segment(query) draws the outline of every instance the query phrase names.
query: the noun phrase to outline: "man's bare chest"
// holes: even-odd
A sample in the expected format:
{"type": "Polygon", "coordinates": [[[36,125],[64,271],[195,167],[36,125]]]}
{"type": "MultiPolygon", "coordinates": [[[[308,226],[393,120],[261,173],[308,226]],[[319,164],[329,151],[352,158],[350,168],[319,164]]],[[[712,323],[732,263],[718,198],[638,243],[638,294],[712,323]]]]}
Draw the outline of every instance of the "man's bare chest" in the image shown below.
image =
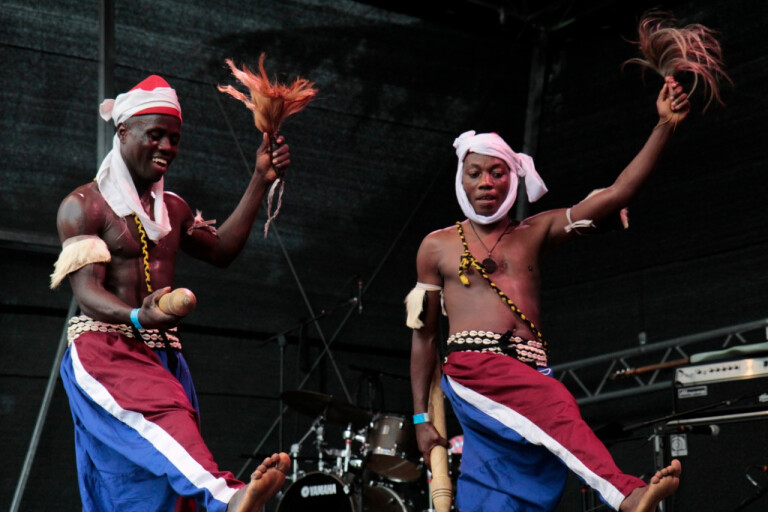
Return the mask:
{"type": "Polygon", "coordinates": [[[457,275],[462,266],[471,272],[479,274],[481,269],[492,279],[505,281],[510,280],[526,280],[532,278],[538,278],[539,268],[539,256],[538,251],[525,236],[517,236],[513,234],[507,236],[494,247],[490,248],[476,240],[467,240],[463,245],[457,234],[456,240],[451,242],[441,259],[439,266],[440,273],[444,276],[457,275]]]}
{"type": "Polygon", "coordinates": [[[176,254],[179,242],[178,235],[178,230],[172,230],[169,234],[157,241],[153,241],[147,236],[146,232],[133,216],[119,217],[113,215],[105,221],[101,236],[107,245],[112,256],[125,260],[139,258],[144,259],[147,255],[152,261],[163,260],[176,254]]]}

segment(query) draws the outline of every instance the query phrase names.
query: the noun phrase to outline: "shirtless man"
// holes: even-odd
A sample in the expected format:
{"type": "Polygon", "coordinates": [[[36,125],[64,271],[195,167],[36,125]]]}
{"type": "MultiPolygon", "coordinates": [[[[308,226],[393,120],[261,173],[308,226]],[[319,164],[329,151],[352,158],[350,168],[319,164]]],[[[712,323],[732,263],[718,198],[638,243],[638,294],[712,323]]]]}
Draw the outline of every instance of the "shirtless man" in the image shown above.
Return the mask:
{"type": "Polygon", "coordinates": [[[614,510],[650,512],[678,487],[681,468],[677,459],[653,476],[649,485],[619,471],[609,453],[581,417],[575,400],[561,383],[552,377],[547,361],[547,346],[539,330],[540,255],[599,223],[613,219],[627,205],[652,172],[679,122],[687,116],[690,106],[687,95],[673,78],[667,77],[655,104],[660,120],[637,155],[611,186],[594,194],[569,209],[549,210],[516,223],[507,216],[516,196],[518,176],[524,177],[530,201],[536,200],[547,191],[528,156],[514,153],[498,135],[467,132],[455,141],[459,162],[456,180],[457,197],[468,220],[430,234],[423,241],[417,255],[418,284],[407,298],[408,324],[413,329],[411,363],[414,421],[419,447],[426,461],[434,445],[448,446],[430,422],[427,412],[430,383],[436,367],[438,322],[442,303],[452,333],[447,342],[447,356],[442,363],[442,387],[462,425],[464,437],[462,466],[457,495],[457,508],[463,512],[504,510],[553,511],[561,498],[569,468],[597,492],[614,510]]]}
{"type": "Polygon", "coordinates": [[[173,283],[178,249],[220,267],[228,266],[243,248],[255,220],[266,188],[276,179],[276,169],[285,170],[290,164],[289,148],[280,136],[277,149],[271,153],[267,134],[257,152],[256,169],[236,209],[217,230],[192,211],[183,198],[163,190],[163,178],[178,151],[181,134],[181,110],[174,90],[160,77],[153,75],[116,99],[105,101],[100,110],[105,120],[113,120],[117,128],[112,151],[105,158],[94,181],[77,188],[62,201],[56,222],[63,249],[51,279],[53,288],[67,275],[82,314],[70,320],[69,343],[60,371],[74,418],[78,478],[84,511],[155,511],[196,510],[195,502],[203,503],[208,511],[258,512],[283,484],[291,461],[285,452],[267,457],[251,476],[249,485],[235,479],[232,473],[219,470],[199,431],[197,398],[175,329],[180,317],[163,312],[157,305],[161,296],[169,292],[173,283]]]}

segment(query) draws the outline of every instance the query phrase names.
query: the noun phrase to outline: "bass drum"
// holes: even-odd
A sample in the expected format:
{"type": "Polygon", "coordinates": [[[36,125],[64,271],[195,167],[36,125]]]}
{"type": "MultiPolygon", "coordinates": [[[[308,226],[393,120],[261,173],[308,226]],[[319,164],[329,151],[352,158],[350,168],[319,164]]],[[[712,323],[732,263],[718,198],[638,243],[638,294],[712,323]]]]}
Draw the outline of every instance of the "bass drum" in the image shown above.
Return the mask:
{"type": "Polygon", "coordinates": [[[311,472],[300,478],[289,486],[278,505],[277,512],[302,512],[309,511],[318,512],[323,511],[346,512],[358,512],[351,486],[344,483],[341,479],[334,475],[321,472],[311,472]]]}
{"type": "Polygon", "coordinates": [[[363,487],[363,512],[412,512],[412,510],[400,496],[393,490],[388,487],[377,485],[363,487]]]}

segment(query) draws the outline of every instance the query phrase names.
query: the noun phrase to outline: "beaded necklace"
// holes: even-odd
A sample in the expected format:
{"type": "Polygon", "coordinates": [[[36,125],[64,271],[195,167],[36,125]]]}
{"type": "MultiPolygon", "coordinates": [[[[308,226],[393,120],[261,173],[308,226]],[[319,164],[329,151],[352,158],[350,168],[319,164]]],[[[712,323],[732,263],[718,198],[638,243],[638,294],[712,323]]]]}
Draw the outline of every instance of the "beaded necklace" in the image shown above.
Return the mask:
{"type": "Polygon", "coordinates": [[[137,226],[143,257],[143,266],[146,284],[148,292],[152,292],[149,261],[149,257],[147,235],[141,221],[135,212],[133,216],[137,226]]]}
{"type": "Polygon", "coordinates": [[[491,280],[482,264],[470,253],[462,227],[461,222],[456,222],[457,228],[463,245],[464,251],[460,258],[460,266],[458,272],[459,278],[462,284],[467,288],[470,284],[469,280],[466,274],[470,267],[474,267],[487,282],[494,291],[498,294],[501,299],[526,325],[533,333],[536,337],[538,341],[542,343],[542,348],[548,352],[547,342],[543,340],[542,334],[529,318],[525,316],[522,312],[508,296],[491,280]]]}
{"type": "MultiPolygon", "coordinates": [[[[176,326],[168,330],[146,329],[142,331],[136,330],[139,338],[143,340],[146,345],[153,349],[164,349],[168,347],[181,351],[181,344],[176,336],[176,326]]],[[[133,215],[139,234],[139,239],[141,246],[143,257],[143,267],[147,289],[149,293],[152,293],[152,289],[150,271],[147,235],[142,223],[137,214],[135,212],[133,215]]]]}

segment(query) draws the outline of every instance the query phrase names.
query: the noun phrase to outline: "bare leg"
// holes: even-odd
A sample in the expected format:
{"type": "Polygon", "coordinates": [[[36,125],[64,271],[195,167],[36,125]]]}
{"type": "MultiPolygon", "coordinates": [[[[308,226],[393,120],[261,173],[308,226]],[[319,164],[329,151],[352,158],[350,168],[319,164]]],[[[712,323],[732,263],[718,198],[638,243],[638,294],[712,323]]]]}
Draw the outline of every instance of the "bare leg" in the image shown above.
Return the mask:
{"type": "Polygon", "coordinates": [[[659,471],[652,477],[649,485],[645,487],[636,488],[625,499],[622,503],[620,509],[621,512],[655,512],[657,506],[662,500],[675,492],[679,485],[679,479],[681,472],[681,463],[675,458],[668,466],[659,471]]]}
{"type": "Polygon", "coordinates": [[[290,457],[285,453],[280,453],[264,459],[261,465],[252,473],[250,483],[235,494],[228,504],[227,512],[259,512],[263,507],[277,492],[282,487],[290,467],[290,457]]]}

